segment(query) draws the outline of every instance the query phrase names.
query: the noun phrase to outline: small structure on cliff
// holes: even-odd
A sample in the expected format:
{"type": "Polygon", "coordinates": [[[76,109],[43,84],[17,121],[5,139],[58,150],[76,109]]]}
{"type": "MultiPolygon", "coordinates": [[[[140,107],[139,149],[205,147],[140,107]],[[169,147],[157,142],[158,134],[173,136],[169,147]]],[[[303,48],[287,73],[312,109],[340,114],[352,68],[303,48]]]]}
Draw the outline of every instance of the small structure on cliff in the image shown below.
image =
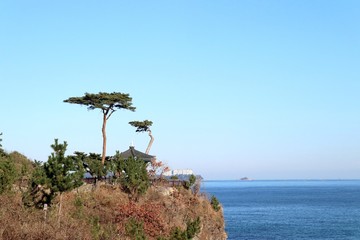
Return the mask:
{"type": "Polygon", "coordinates": [[[124,159],[129,159],[127,158],[132,157],[136,159],[141,159],[146,162],[151,162],[151,161],[156,159],[156,156],[150,155],[137,150],[136,150],[134,146],[130,146],[128,150],[125,151],[120,153],[120,156],[124,159]]]}

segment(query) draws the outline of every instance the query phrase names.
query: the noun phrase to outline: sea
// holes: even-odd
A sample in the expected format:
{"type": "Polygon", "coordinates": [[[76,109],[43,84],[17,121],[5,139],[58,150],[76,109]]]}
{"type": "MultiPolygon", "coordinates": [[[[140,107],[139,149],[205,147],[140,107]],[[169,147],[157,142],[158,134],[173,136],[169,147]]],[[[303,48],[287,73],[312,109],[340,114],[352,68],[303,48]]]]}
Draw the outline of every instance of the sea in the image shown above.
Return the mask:
{"type": "Polygon", "coordinates": [[[222,204],[225,221],[225,228],[229,240],[332,240],[360,240],[360,180],[286,180],[272,181],[204,181],[201,190],[210,196],[214,195],[222,204]]]}

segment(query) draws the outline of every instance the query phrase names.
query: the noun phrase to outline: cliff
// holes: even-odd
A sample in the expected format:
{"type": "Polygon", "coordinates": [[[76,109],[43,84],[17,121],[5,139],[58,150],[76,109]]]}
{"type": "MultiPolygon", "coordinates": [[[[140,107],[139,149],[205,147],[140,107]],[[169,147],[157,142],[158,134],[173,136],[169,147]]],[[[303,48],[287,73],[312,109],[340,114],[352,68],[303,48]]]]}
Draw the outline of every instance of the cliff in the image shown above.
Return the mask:
{"type": "Polygon", "coordinates": [[[85,185],[73,191],[63,194],[61,215],[59,219],[58,206],[58,198],[46,211],[32,207],[24,207],[22,195],[19,191],[13,191],[9,193],[0,195],[1,206],[0,211],[0,235],[4,240],[17,239],[25,239],[29,240],[36,239],[113,239],[172,239],[175,235],[179,239],[187,239],[183,233],[190,227],[200,228],[192,239],[212,239],[217,240],[226,239],[226,234],[224,230],[224,221],[222,211],[215,212],[206,196],[202,195],[195,196],[192,192],[181,187],[169,187],[159,184],[153,186],[136,202],[130,201],[127,195],[118,188],[118,186],[103,184],[95,188],[91,185],[85,185]]]}
{"type": "MultiPolygon", "coordinates": [[[[55,199],[48,201],[50,205],[46,208],[36,208],[44,206],[38,200],[49,194],[50,189],[34,183],[31,179],[40,176],[41,165],[34,163],[18,152],[14,152],[9,154],[5,153],[0,157],[0,239],[9,240],[15,239],[40,240],[52,239],[65,240],[69,239],[90,240],[121,240],[132,239],[181,240],[198,239],[219,240],[226,239],[226,234],[224,230],[224,220],[221,208],[214,210],[207,196],[202,194],[196,194],[185,184],[171,187],[166,179],[153,181],[147,191],[135,199],[124,190],[122,183],[108,183],[100,182],[96,187],[92,184],[85,184],[70,191],[55,195],[55,199]]],[[[132,172],[128,173],[140,174],[142,172],[132,172]]],[[[200,190],[194,186],[193,191],[200,190]]],[[[133,185],[138,188],[141,185],[133,185]]]]}

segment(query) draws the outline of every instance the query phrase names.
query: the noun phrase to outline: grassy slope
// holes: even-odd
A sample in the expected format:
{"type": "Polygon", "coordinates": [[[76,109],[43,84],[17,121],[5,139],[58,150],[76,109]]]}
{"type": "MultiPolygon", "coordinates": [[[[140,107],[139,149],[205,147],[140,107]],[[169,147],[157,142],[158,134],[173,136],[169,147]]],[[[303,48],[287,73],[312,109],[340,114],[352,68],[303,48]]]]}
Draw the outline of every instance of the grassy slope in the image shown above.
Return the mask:
{"type": "MultiPolygon", "coordinates": [[[[121,191],[118,186],[107,185],[103,184],[94,189],[91,185],[85,185],[71,192],[65,193],[63,197],[63,207],[59,225],[57,198],[52,206],[47,210],[45,219],[45,212],[40,209],[23,207],[22,194],[19,187],[24,185],[24,177],[19,176],[19,180],[13,185],[13,190],[0,195],[0,239],[43,239],[132,239],[126,234],[125,227],[130,218],[134,218],[142,222],[147,239],[156,239],[161,236],[168,237],[172,229],[176,228],[185,229],[187,221],[196,219],[199,215],[201,222],[201,230],[197,237],[199,239],[214,239],[218,240],[225,239],[224,222],[222,211],[214,212],[206,196],[194,196],[190,191],[183,188],[169,188],[160,184],[151,187],[143,197],[136,203],[130,203],[127,194],[121,191]]],[[[31,173],[32,164],[23,156],[17,153],[12,153],[14,162],[19,172],[21,172],[21,166],[26,165],[31,173]]]]}

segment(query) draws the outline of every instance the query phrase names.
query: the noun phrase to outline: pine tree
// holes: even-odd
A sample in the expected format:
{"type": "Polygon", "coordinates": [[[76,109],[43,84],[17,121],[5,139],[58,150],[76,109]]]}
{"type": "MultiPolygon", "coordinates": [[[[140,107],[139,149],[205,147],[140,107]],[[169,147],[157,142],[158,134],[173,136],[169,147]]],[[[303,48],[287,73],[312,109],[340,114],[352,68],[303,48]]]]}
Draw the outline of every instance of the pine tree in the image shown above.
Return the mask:
{"type": "Polygon", "coordinates": [[[76,152],[78,151],[74,152],[75,156],[71,156],[71,158],[74,158],[81,162],[82,164],[85,168],[84,170],[90,174],[94,178],[95,178],[96,183],[98,179],[100,179],[106,176],[108,172],[108,170],[111,170],[111,164],[108,160],[105,165],[102,165],[101,159],[102,159],[100,154],[92,153],[89,154],[89,155],[82,152],[76,152]]]}
{"type": "Polygon", "coordinates": [[[142,160],[131,157],[129,158],[123,162],[124,164],[123,168],[124,174],[120,175],[120,180],[123,188],[129,195],[132,200],[137,200],[139,196],[145,193],[149,187],[150,183],[146,167],[147,167],[147,164],[142,160]]]}
{"type": "Polygon", "coordinates": [[[54,152],[49,156],[48,160],[44,165],[44,169],[46,177],[50,180],[50,187],[53,192],[58,193],[62,193],[73,189],[82,185],[82,181],[84,172],[83,169],[82,164],[79,159],[65,156],[67,146],[67,142],[60,144],[58,143],[58,139],[55,139],[55,143],[51,146],[54,152]]]}
{"type": "Polygon", "coordinates": [[[150,139],[148,146],[145,153],[148,154],[153,143],[154,139],[154,138],[151,131],[150,127],[152,126],[153,122],[148,120],[143,120],[145,121],[133,121],[129,122],[130,125],[134,127],[136,127],[136,132],[148,132],[150,139]]]}
{"type": "Polygon", "coordinates": [[[103,114],[103,120],[102,129],[103,141],[102,162],[103,166],[105,164],[107,139],[106,134],[106,127],[107,121],[110,117],[115,111],[120,109],[124,109],[132,111],[135,111],[136,108],[132,106],[132,98],[127,94],[116,92],[111,93],[99,92],[98,94],[86,93],[81,97],[71,97],[63,101],[72,104],[78,104],[87,106],[89,110],[100,109],[103,114]]]}
{"type": "Polygon", "coordinates": [[[73,189],[82,185],[83,183],[82,181],[84,172],[83,167],[81,162],[78,158],[66,157],[65,154],[67,146],[66,140],[63,144],[58,144],[58,139],[55,139],[55,143],[51,146],[54,152],[49,156],[48,160],[44,165],[44,171],[46,176],[49,180],[51,190],[55,195],[56,193],[60,194],[60,199],[58,215],[58,221],[60,226],[61,211],[62,205],[62,196],[64,192],[69,191],[73,189]]]}

